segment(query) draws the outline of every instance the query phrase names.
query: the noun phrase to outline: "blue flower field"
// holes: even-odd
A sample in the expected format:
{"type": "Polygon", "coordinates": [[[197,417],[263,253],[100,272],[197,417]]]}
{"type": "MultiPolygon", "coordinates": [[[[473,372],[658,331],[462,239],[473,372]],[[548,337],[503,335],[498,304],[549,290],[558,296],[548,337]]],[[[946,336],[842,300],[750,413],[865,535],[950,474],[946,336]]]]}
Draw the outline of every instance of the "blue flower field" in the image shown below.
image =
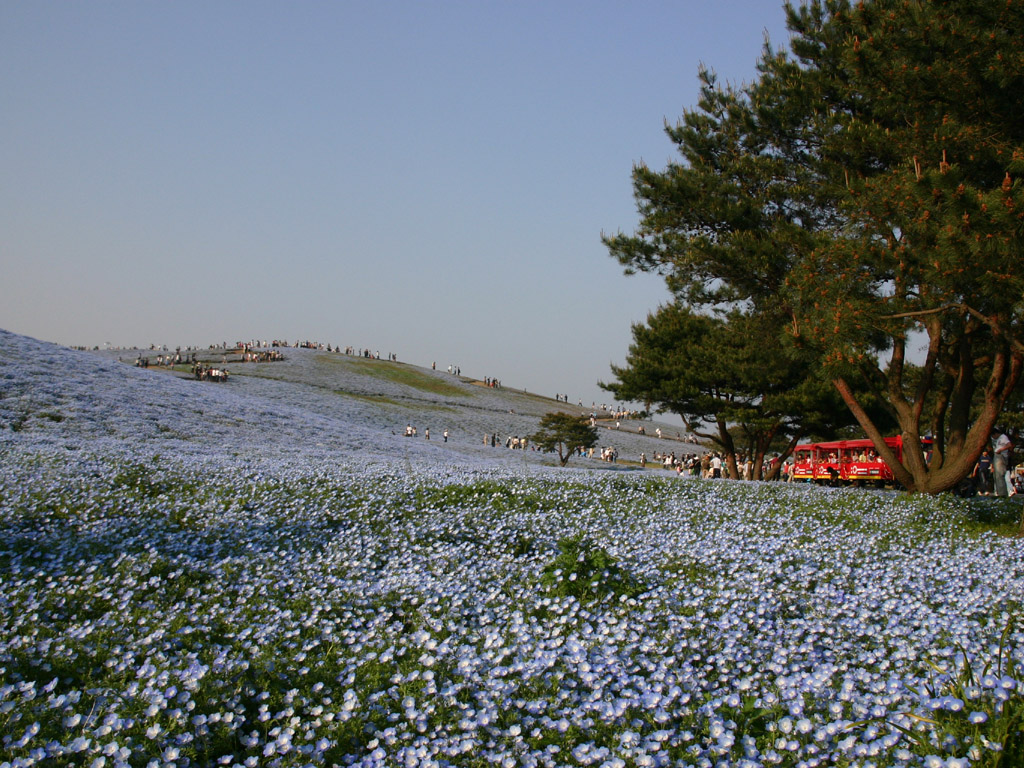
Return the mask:
{"type": "Polygon", "coordinates": [[[0,765],[165,766],[923,766],[1024,765],[1024,542],[979,519],[978,509],[953,498],[920,499],[898,494],[680,478],[661,471],[612,471],[581,459],[559,470],[548,456],[484,446],[483,433],[526,434],[546,407],[522,395],[494,393],[430,370],[383,374],[310,350],[287,350],[287,361],[234,368],[228,384],[197,382],[0,332],[0,765]],[[401,436],[408,422],[432,426],[432,441],[401,436]]]}

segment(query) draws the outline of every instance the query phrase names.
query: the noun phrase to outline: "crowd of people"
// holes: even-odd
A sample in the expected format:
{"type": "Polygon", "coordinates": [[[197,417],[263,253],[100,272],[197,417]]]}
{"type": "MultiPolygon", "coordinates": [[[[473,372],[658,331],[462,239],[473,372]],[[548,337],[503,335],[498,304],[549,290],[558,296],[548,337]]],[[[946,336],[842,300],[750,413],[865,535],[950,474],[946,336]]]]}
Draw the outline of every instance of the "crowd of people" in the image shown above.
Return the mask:
{"type": "MultiPolygon", "coordinates": [[[[368,348],[359,348],[352,346],[348,346],[343,349],[338,345],[308,340],[298,340],[293,342],[281,339],[265,340],[237,341],[234,348],[243,350],[289,348],[319,350],[367,359],[382,359],[379,350],[372,350],[368,348]]],[[[393,362],[397,362],[397,354],[389,353],[386,358],[393,362]]]]}
{"type": "Polygon", "coordinates": [[[159,367],[168,367],[185,363],[185,364],[194,363],[196,359],[196,353],[186,350],[184,358],[179,347],[173,355],[167,352],[162,352],[156,355],[155,359],[151,360],[148,356],[138,355],[134,363],[136,367],[148,368],[152,365],[159,367]]]}
{"type": "MultiPolygon", "coordinates": [[[[673,450],[669,452],[654,452],[653,457],[654,461],[661,464],[663,469],[676,471],[680,475],[684,474],[708,478],[715,478],[722,477],[722,468],[724,464],[719,454],[706,454],[702,456],[687,453],[677,456],[673,450]]],[[[645,454],[641,454],[640,462],[642,466],[647,466],[647,458],[645,454]]]]}
{"type": "Polygon", "coordinates": [[[277,349],[257,349],[246,347],[242,347],[240,352],[241,358],[239,362],[251,363],[254,362],[272,362],[284,360],[283,354],[277,349]]]}
{"type": "Polygon", "coordinates": [[[206,365],[200,362],[195,362],[191,368],[191,372],[196,379],[202,381],[211,381],[219,383],[227,382],[229,377],[229,373],[227,369],[206,365]]]}
{"type": "MultiPolygon", "coordinates": [[[[202,351],[206,357],[219,355],[221,364],[227,364],[229,355],[237,355],[237,359],[232,359],[231,362],[246,363],[282,361],[285,356],[276,348],[265,348],[263,342],[238,342],[233,348],[225,344],[211,346],[202,351]]],[[[172,367],[178,365],[193,365],[193,373],[199,360],[200,349],[194,347],[178,348],[172,353],[166,348],[153,345],[150,350],[158,353],[153,357],[139,353],[134,362],[135,367],[172,367]]],[[[118,361],[124,361],[120,356],[118,361]]]]}
{"type": "MultiPolygon", "coordinates": [[[[681,475],[686,475],[706,479],[729,479],[731,475],[728,464],[723,454],[718,452],[708,452],[703,454],[685,453],[678,455],[673,451],[668,452],[655,452],[652,456],[653,461],[661,465],[663,469],[673,471],[681,475]]],[[[741,453],[737,458],[737,479],[750,480],[757,476],[755,463],[751,457],[741,453]]],[[[766,477],[777,459],[767,459],[762,463],[760,477],[766,477]]],[[[785,464],[777,479],[784,481],[790,479],[785,464]]],[[[647,453],[641,453],[639,462],[642,467],[646,467],[648,463],[647,453]]]]}
{"type": "Polygon", "coordinates": [[[492,447],[497,447],[503,443],[505,448],[512,450],[537,450],[536,446],[531,446],[527,437],[515,435],[508,435],[503,442],[497,433],[488,432],[483,435],[483,444],[492,447]]]}
{"type": "MultiPolygon", "coordinates": [[[[642,412],[637,410],[623,409],[615,407],[617,409],[611,411],[612,418],[616,420],[637,419],[643,418],[647,415],[642,412]]],[[[608,410],[606,406],[602,405],[602,410],[608,410]]]]}

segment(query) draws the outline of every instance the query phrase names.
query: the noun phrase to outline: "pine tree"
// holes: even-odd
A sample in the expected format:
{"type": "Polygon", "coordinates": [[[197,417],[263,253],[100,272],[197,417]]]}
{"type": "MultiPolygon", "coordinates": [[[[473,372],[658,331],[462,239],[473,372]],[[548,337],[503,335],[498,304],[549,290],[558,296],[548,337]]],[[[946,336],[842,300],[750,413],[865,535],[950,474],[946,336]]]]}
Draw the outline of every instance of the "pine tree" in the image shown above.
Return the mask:
{"type": "Polygon", "coordinates": [[[557,452],[561,466],[565,466],[575,451],[588,449],[595,445],[598,438],[596,430],[589,424],[586,418],[562,412],[552,412],[544,415],[541,419],[537,433],[531,436],[531,441],[543,450],[557,452]]]}
{"type": "Polygon", "coordinates": [[[813,0],[798,8],[787,6],[792,54],[764,50],[757,81],[744,88],[720,87],[709,72],[701,71],[701,100],[668,132],[682,158],[659,172],[639,165],[632,174],[641,222],[635,234],[605,237],[609,250],[626,268],[661,272],[680,302],[699,312],[735,310],[750,316],[786,317],[776,328],[818,361],[807,370],[821,369],[906,488],[934,493],[952,487],[971,470],[1024,366],[1024,97],[1024,4],[993,0],[813,0]],[[881,401],[909,447],[901,464],[883,442],[883,426],[867,405],[881,401]],[[920,445],[926,433],[935,438],[929,463],[920,445]],[[925,340],[921,360],[913,359],[918,338],[925,340]]]}
{"type": "Polygon", "coordinates": [[[616,381],[599,384],[620,399],[657,403],[659,409],[680,415],[690,432],[716,444],[725,456],[731,477],[739,477],[737,454],[744,449],[751,456],[755,470],[754,479],[760,479],[765,456],[774,444],[784,443],[781,460],[786,458],[800,439],[809,434],[838,428],[849,422],[849,414],[835,393],[808,372],[814,358],[784,344],[778,322],[767,315],[734,311],[723,317],[701,314],[678,302],[664,306],[648,316],[646,324],[636,324],[625,366],[611,366],[616,381]],[[745,445],[736,443],[741,436],[745,445]]]}
{"type": "Polygon", "coordinates": [[[762,81],[781,97],[777,102],[815,103],[819,112],[805,125],[817,138],[817,175],[832,182],[830,194],[843,225],[795,265],[788,285],[799,335],[822,350],[833,382],[898,479],[909,489],[934,492],[951,488],[971,470],[1019,377],[1024,359],[1024,261],[1024,38],[1024,5],[993,0],[877,0],[861,3],[817,2],[789,11],[795,59],[768,69],[762,81]],[[889,406],[909,448],[901,465],[885,447],[879,430],[848,381],[851,375],[862,375],[889,406]],[[908,360],[918,337],[926,347],[919,371],[911,371],[908,360]],[[927,433],[934,438],[930,463],[919,445],[927,433]]]}

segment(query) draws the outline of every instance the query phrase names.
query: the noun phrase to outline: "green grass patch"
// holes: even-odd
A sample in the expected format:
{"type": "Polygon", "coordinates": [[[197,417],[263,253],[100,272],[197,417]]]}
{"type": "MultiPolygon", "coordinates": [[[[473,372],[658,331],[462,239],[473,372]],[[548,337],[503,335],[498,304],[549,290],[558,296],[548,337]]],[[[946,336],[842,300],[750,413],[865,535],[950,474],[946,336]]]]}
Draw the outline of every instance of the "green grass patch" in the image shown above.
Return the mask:
{"type": "Polygon", "coordinates": [[[335,394],[339,396],[353,399],[358,401],[370,403],[376,405],[385,405],[406,408],[411,407],[407,404],[384,396],[374,396],[357,394],[341,390],[334,390],[335,394]]]}
{"type": "Polygon", "coordinates": [[[990,531],[1000,535],[1010,537],[1024,534],[1024,526],[1022,522],[1024,507],[1018,497],[975,497],[965,502],[966,518],[963,524],[969,534],[977,536],[990,531]]]}
{"type": "Polygon", "coordinates": [[[467,391],[437,376],[430,375],[415,368],[401,363],[371,359],[353,358],[349,357],[341,358],[323,355],[317,358],[318,363],[326,365],[346,365],[358,373],[404,385],[418,390],[446,396],[459,397],[468,397],[467,391]]]}

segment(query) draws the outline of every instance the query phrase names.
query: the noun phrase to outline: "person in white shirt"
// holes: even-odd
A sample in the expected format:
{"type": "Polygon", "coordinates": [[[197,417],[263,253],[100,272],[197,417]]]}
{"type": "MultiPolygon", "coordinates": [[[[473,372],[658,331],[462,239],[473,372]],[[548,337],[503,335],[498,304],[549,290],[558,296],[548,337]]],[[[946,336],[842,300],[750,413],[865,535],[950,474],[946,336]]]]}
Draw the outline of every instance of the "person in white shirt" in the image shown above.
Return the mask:
{"type": "Polygon", "coordinates": [[[718,454],[714,454],[711,459],[711,478],[721,478],[722,461],[718,454]]]}
{"type": "Polygon", "coordinates": [[[1013,446],[1006,434],[997,429],[992,432],[995,436],[995,446],[993,454],[993,475],[995,496],[1009,496],[1006,478],[1009,467],[1009,456],[1013,446]]]}

